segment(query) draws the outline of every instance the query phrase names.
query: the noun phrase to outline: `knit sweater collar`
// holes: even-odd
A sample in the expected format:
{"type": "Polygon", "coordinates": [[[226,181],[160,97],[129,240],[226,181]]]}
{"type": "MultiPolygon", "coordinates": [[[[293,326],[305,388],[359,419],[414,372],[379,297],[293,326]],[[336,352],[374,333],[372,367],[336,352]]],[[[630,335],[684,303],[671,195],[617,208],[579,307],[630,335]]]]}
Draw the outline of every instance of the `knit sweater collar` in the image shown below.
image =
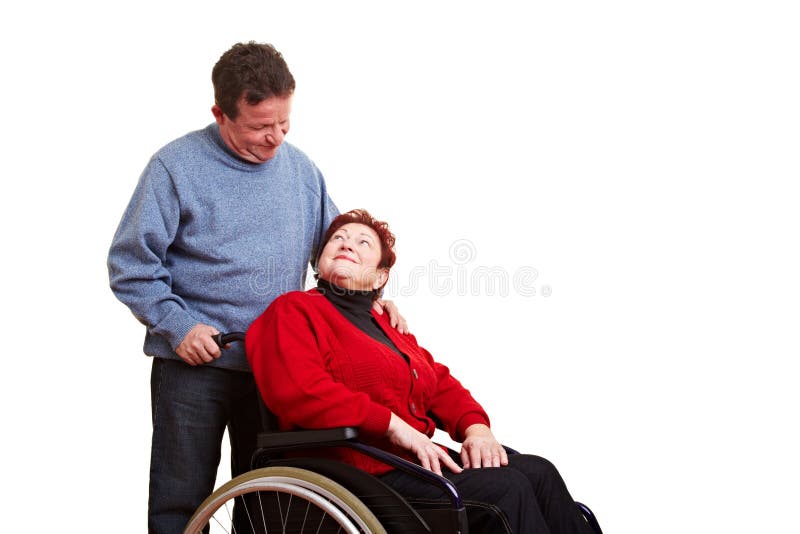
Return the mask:
{"type": "Polygon", "coordinates": [[[321,293],[336,307],[341,310],[355,315],[370,314],[377,292],[376,290],[369,291],[345,289],[320,278],[317,283],[317,290],[321,293]]]}

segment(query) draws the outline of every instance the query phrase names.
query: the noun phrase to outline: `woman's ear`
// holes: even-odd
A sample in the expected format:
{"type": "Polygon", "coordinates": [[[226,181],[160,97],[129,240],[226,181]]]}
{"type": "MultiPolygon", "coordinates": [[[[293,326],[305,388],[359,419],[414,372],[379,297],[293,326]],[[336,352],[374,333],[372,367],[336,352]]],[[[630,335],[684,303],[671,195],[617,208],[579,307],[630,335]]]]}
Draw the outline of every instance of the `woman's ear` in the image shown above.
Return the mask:
{"type": "Polygon", "coordinates": [[[389,274],[389,269],[379,269],[376,273],[376,277],[373,285],[373,289],[378,289],[384,286],[388,280],[389,274]]]}

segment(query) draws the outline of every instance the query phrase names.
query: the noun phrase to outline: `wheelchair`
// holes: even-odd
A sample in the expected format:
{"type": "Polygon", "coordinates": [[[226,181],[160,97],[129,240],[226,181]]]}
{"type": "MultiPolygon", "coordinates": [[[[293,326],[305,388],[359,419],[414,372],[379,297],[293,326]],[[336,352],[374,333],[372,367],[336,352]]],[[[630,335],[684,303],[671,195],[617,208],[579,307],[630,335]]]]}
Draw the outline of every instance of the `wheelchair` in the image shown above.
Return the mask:
{"type": "MultiPolygon", "coordinates": [[[[264,408],[266,432],[258,436],[258,446],[251,463],[252,470],[233,479],[216,490],[197,509],[184,530],[184,534],[211,533],[246,533],[261,534],[278,533],[417,534],[468,534],[468,513],[473,524],[486,525],[480,532],[502,533],[504,522],[500,511],[464,501],[451,481],[406,460],[358,440],[358,430],[350,427],[316,430],[277,432],[277,419],[264,408]],[[438,488],[442,494],[440,499],[422,499],[404,498],[378,478],[345,463],[313,455],[313,451],[328,447],[345,447],[369,456],[438,488]]],[[[596,534],[603,534],[596,517],[585,504],[576,503],[587,522],[596,534]]],[[[244,332],[216,335],[216,342],[223,347],[232,341],[244,341],[244,332]]],[[[507,448],[508,454],[516,454],[513,449],[507,448]]]]}

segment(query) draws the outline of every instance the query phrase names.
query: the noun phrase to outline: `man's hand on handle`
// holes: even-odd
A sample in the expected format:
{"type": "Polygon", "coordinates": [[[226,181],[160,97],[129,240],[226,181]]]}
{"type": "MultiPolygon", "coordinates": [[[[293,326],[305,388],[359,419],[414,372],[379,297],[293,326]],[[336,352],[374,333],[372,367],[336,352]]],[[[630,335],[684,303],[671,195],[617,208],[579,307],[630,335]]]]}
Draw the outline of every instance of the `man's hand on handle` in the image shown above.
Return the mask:
{"type": "Polygon", "coordinates": [[[183,361],[192,366],[202,365],[208,363],[221,356],[221,349],[212,338],[213,335],[219,334],[219,331],[213,327],[203,324],[196,324],[184,338],[176,349],[176,353],[180,356],[183,361]]]}

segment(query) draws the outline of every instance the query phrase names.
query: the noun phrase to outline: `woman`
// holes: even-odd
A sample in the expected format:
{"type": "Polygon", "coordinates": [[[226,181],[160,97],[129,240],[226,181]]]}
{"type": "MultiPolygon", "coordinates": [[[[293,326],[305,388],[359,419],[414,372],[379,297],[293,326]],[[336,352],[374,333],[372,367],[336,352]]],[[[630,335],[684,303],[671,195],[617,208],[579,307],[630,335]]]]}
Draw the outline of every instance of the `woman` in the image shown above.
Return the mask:
{"type": "MultiPolygon", "coordinates": [[[[248,329],[246,342],[249,361],[264,401],[278,419],[282,429],[303,428],[358,427],[361,439],[413,461],[453,481],[464,500],[500,508],[511,533],[591,533],[554,466],[540,457],[519,454],[508,456],[491,432],[488,415],[470,393],[409,334],[402,335],[389,326],[386,316],[372,311],[372,304],[385,284],[395,260],[394,237],[386,223],[374,220],[365,210],[353,210],[334,219],[325,236],[325,244],[318,260],[318,287],[306,292],[293,291],[278,298],[248,329]],[[430,439],[436,427],[431,414],[437,418],[454,440],[462,442],[461,465],[430,439]]],[[[380,477],[401,494],[417,497],[436,497],[437,490],[360,453],[346,449],[336,452],[339,459],[380,477]]]]}

